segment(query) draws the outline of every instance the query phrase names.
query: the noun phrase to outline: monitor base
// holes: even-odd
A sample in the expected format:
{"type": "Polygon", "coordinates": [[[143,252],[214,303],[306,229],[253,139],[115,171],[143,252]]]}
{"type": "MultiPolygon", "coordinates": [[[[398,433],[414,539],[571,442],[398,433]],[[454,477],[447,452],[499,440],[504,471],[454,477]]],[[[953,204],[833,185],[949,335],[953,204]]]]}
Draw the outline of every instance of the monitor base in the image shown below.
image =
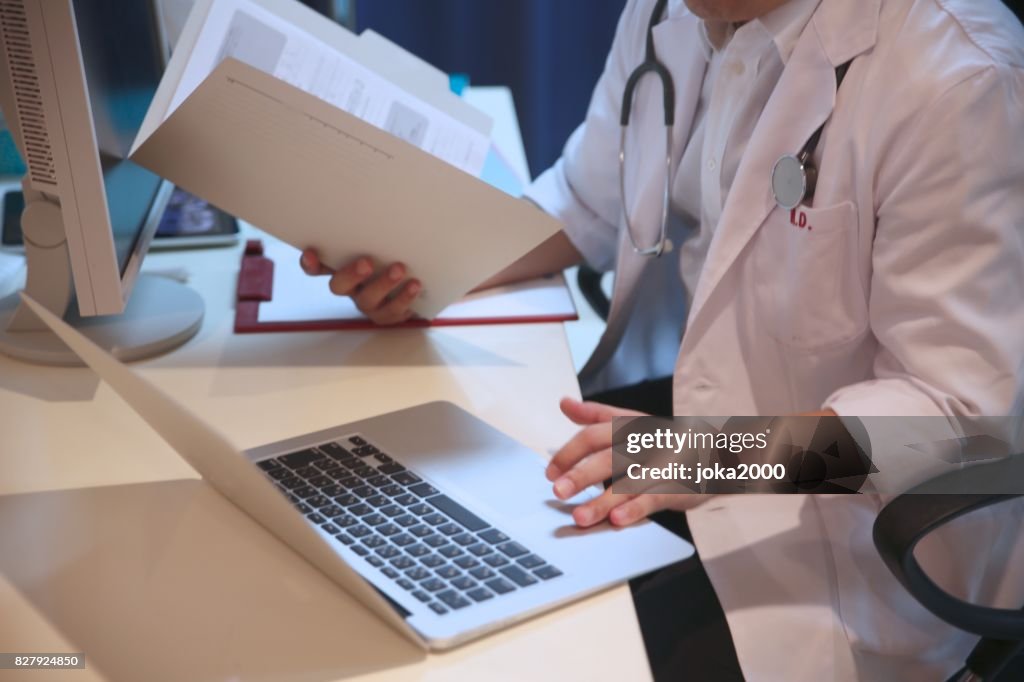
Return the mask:
{"type": "MultiPolygon", "coordinates": [[[[164,277],[143,274],[137,277],[124,313],[117,315],[84,318],[70,312],[64,319],[91,340],[121,361],[133,361],[152,357],[173,350],[191,338],[200,328],[204,313],[204,302],[197,292],[185,285],[164,277]]],[[[50,331],[9,331],[9,323],[20,303],[20,296],[16,293],[0,300],[0,352],[20,360],[47,365],[82,366],[81,360],[50,331]]]]}

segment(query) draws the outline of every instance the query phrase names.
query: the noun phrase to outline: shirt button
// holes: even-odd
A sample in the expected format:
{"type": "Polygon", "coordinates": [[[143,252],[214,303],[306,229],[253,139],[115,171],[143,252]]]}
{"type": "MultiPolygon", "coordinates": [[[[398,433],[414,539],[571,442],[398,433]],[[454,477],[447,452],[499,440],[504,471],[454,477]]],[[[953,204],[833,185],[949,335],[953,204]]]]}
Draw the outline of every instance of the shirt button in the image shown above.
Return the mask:
{"type": "Polygon", "coordinates": [[[714,159],[709,159],[707,163],[707,165],[708,169],[713,170],[716,168],[716,163],[714,159]]]}

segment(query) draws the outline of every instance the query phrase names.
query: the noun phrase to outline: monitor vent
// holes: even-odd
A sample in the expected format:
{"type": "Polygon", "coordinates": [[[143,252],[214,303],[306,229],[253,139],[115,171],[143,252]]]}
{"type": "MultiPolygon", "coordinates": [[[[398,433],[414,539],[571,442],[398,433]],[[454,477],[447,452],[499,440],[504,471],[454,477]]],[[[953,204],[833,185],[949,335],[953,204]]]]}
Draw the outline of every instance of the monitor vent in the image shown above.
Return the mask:
{"type": "Polygon", "coordinates": [[[23,142],[25,159],[32,181],[57,186],[57,178],[46,121],[46,117],[35,60],[33,55],[27,18],[23,0],[0,0],[0,40],[3,46],[3,55],[6,60],[13,89],[15,104],[23,142]]]}

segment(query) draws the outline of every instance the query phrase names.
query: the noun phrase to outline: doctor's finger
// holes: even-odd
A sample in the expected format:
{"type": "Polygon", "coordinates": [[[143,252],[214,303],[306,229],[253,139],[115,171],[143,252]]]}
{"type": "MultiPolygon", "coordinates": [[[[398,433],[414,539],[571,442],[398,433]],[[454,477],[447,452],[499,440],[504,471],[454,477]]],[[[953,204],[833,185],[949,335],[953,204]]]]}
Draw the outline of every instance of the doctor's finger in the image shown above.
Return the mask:
{"type": "Polygon", "coordinates": [[[592,401],[580,401],[567,397],[560,400],[560,409],[570,420],[579,425],[586,425],[611,421],[615,416],[644,416],[643,413],[616,407],[592,401]]]}
{"type": "Polygon", "coordinates": [[[422,289],[419,280],[410,280],[404,284],[398,292],[369,316],[374,323],[380,325],[389,325],[401,323],[413,317],[413,311],[409,309],[411,304],[422,289]]]}
{"type": "Polygon", "coordinates": [[[388,301],[390,297],[398,294],[398,290],[406,275],[406,270],[403,265],[395,263],[388,266],[358,287],[352,297],[361,311],[372,317],[373,313],[388,301]]]}
{"type": "Polygon", "coordinates": [[[586,456],[610,447],[612,439],[612,431],[610,422],[605,422],[584,427],[554,454],[545,472],[547,479],[553,481],[586,456]]]}
{"type": "Polygon", "coordinates": [[[610,449],[606,449],[586,457],[559,477],[553,484],[554,494],[560,499],[568,499],[587,487],[597,484],[609,478],[611,474],[612,453],[610,449]]]}
{"type": "Polygon", "coordinates": [[[579,527],[587,527],[599,523],[607,518],[612,510],[632,500],[634,496],[629,494],[614,494],[611,489],[607,489],[599,496],[585,503],[578,505],[573,512],[573,519],[579,527]]]}
{"type": "Polygon", "coordinates": [[[331,277],[329,284],[330,291],[339,296],[350,296],[355,292],[356,288],[372,275],[373,269],[371,261],[365,258],[359,258],[336,271],[331,277]]]}
{"type": "Polygon", "coordinates": [[[300,266],[307,275],[314,276],[333,274],[333,270],[323,265],[320,260],[316,249],[305,249],[302,253],[300,259],[300,266]]]}

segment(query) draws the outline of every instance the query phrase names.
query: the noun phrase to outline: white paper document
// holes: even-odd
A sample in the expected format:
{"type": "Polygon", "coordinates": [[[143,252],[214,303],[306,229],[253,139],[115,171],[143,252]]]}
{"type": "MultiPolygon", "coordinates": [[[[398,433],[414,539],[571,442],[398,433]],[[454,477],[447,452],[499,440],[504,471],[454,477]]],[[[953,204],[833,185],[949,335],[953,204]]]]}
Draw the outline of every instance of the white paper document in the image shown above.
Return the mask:
{"type": "MultiPolygon", "coordinates": [[[[316,248],[325,264],[336,269],[365,254],[382,263],[402,262],[424,286],[412,307],[419,316],[429,320],[466,293],[558,232],[559,222],[532,205],[491,186],[478,177],[491,147],[487,136],[384,79],[336,46],[342,44],[358,52],[359,39],[292,0],[200,0],[189,18],[129,157],[140,165],[296,248],[316,248]]],[[[374,55],[393,49],[377,40],[374,55]]],[[[403,72],[416,72],[416,62],[410,59],[403,72]]]]}
{"type": "MultiPolygon", "coordinates": [[[[312,278],[303,272],[299,264],[300,251],[277,240],[264,240],[264,256],[274,262],[274,283],[272,300],[260,304],[258,318],[259,323],[287,323],[329,320],[367,320],[350,298],[334,296],[328,289],[326,277],[312,278]]],[[[476,320],[480,321],[517,318],[526,321],[539,319],[576,318],[576,308],[564,279],[561,274],[514,285],[498,287],[469,295],[444,309],[434,320],[476,320]]]]}
{"type": "MultiPolygon", "coordinates": [[[[224,59],[233,58],[276,77],[414,145],[472,175],[479,175],[489,147],[488,132],[474,129],[390,82],[336,46],[325,43],[293,23],[283,19],[252,0],[219,0],[211,5],[163,117],[163,121],[187,98],[224,59]]],[[[352,35],[350,50],[359,51],[361,41],[352,35]]]]}

